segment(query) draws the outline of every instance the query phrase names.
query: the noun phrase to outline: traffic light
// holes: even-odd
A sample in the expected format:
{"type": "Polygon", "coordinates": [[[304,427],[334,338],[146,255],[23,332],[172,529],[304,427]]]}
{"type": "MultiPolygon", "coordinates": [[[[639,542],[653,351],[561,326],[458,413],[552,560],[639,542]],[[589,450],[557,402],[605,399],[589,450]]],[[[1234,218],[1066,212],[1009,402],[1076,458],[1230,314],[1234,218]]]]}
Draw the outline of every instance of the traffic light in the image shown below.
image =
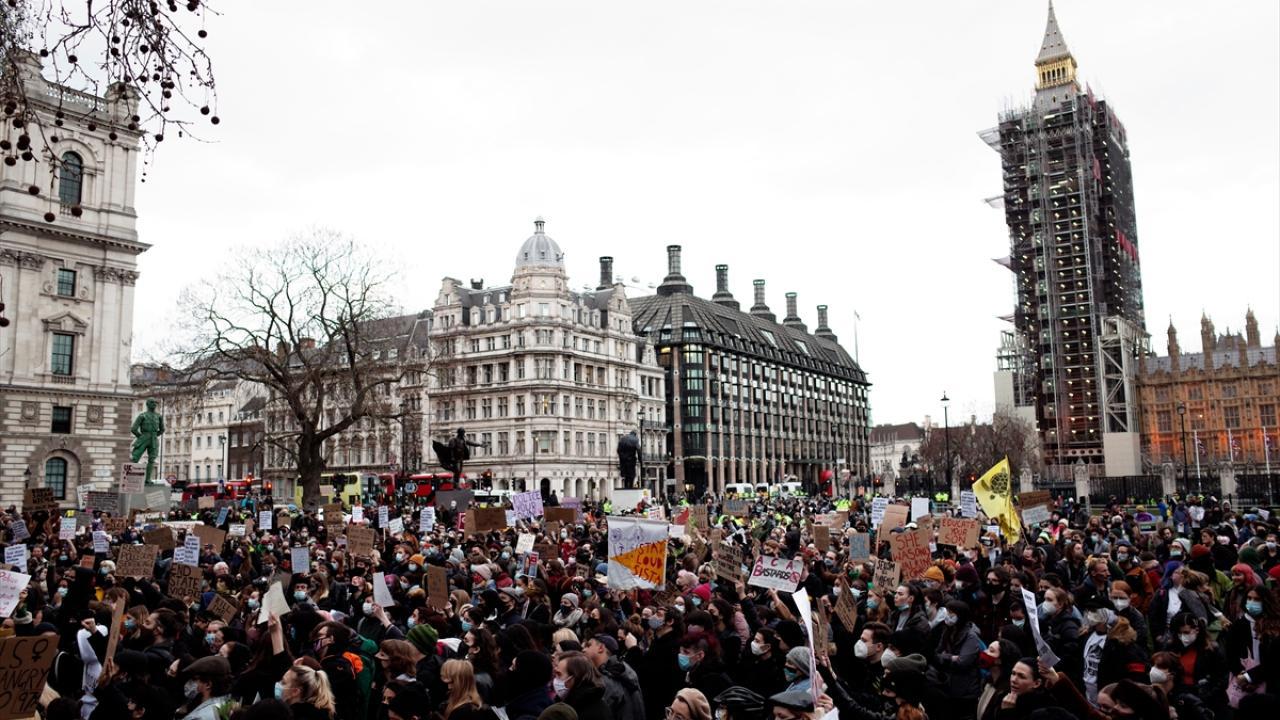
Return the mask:
{"type": "Polygon", "coordinates": [[[487,490],[492,488],[493,473],[489,470],[485,470],[481,475],[481,487],[487,490]]]}

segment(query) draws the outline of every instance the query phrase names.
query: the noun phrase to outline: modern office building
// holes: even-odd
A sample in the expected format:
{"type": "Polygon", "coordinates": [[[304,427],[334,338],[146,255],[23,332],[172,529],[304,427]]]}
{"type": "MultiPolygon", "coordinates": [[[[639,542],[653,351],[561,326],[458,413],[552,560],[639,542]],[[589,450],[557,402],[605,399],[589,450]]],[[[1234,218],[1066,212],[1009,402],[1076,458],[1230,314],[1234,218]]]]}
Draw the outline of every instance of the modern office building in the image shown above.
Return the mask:
{"type": "Polygon", "coordinates": [[[1147,347],[1132,177],[1126,132],[1112,105],[1078,82],[1076,60],[1066,46],[1051,3],[1043,42],[1035,63],[1038,78],[1034,97],[1028,106],[1001,113],[998,126],[979,134],[1002,157],[1003,193],[988,202],[1004,208],[1011,250],[1000,262],[1015,275],[1017,299],[1012,316],[1013,334],[1002,342],[998,380],[1003,402],[1032,409],[1049,475],[1132,475],[1140,472],[1140,427],[1136,389],[1139,360],[1147,347]]]}
{"type": "Polygon", "coordinates": [[[681,247],[668,246],[668,273],[654,295],[631,300],[635,332],[656,347],[658,363],[665,373],[666,407],[673,424],[666,445],[671,456],[674,490],[696,497],[706,492],[722,493],[728,483],[772,484],[792,480],[801,482],[811,491],[819,490],[827,477],[839,480],[842,470],[849,470],[854,479],[867,478],[870,472],[867,393],[869,386],[865,373],[843,348],[827,323],[827,306],[819,304],[817,328],[811,333],[797,314],[797,293],[786,293],[787,315],[780,322],[765,303],[765,279],[754,280],[754,305],[744,313],[728,288],[728,265],[716,266],[717,290],[710,300],[698,297],[681,271],[681,247]]]}

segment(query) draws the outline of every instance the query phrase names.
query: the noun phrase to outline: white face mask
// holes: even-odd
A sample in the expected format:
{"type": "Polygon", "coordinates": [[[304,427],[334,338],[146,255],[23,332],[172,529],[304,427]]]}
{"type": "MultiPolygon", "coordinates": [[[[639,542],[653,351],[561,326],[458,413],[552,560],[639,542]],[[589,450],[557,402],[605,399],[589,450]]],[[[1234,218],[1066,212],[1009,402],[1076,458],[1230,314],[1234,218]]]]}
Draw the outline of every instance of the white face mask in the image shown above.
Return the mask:
{"type": "Polygon", "coordinates": [[[765,644],[759,643],[753,641],[751,644],[751,651],[753,655],[759,656],[764,654],[768,647],[765,644]]]}
{"type": "Polygon", "coordinates": [[[1169,676],[1167,672],[1157,667],[1153,667],[1149,672],[1149,677],[1151,684],[1156,685],[1162,684],[1168,680],[1169,676]]]}
{"type": "Polygon", "coordinates": [[[890,649],[885,648],[881,655],[880,661],[883,666],[887,666],[893,660],[897,658],[897,655],[890,649]]]}
{"type": "Polygon", "coordinates": [[[855,655],[857,658],[864,659],[868,656],[869,652],[867,643],[859,638],[855,645],[855,655]]]}
{"type": "Polygon", "coordinates": [[[1126,598],[1117,598],[1112,600],[1113,604],[1117,611],[1122,611],[1126,609],[1130,606],[1130,600],[1126,598]]]}
{"type": "Polygon", "coordinates": [[[1195,643],[1199,633],[1183,633],[1179,635],[1179,640],[1184,646],[1188,647],[1195,643]]]}
{"type": "Polygon", "coordinates": [[[556,697],[563,699],[567,695],[568,689],[566,682],[564,680],[557,678],[553,678],[553,687],[556,697]]]}

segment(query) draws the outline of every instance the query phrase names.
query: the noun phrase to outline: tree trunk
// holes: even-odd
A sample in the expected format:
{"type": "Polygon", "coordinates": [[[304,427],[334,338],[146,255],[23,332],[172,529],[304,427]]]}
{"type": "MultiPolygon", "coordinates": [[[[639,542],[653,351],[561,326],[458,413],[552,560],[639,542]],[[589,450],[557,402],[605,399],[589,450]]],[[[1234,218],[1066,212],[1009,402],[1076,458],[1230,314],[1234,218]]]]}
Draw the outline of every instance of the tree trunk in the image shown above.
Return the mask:
{"type": "Polygon", "coordinates": [[[298,439],[299,472],[298,483],[303,488],[302,501],[302,507],[306,510],[315,510],[321,505],[321,473],[323,469],[323,461],[320,450],[321,444],[305,436],[298,439]]]}

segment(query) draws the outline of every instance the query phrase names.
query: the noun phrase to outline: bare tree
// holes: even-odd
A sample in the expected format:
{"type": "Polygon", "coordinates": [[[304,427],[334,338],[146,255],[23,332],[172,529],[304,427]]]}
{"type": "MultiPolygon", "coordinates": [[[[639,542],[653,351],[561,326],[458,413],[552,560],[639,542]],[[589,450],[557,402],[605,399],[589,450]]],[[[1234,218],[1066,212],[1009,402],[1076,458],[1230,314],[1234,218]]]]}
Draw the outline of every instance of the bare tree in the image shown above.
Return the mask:
{"type": "Polygon", "coordinates": [[[326,466],[325,442],[367,417],[376,420],[398,419],[403,411],[391,402],[390,393],[407,372],[424,372],[428,353],[391,362],[375,350],[379,323],[391,319],[390,272],[354,241],[329,231],[315,231],[311,236],[250,252],[217,279],[187,292],[184,302],[191,314],[190,344],[181,351],[184,366],[210,379],[232,378],[263,385],[269,393],[267,443],[286,454],[303,489],[303,503],[312,508],[319,503],[321,475],[326,466]]]}
{"type": "MultiPolygon", "coordinates": [[[[64,123],[72,122],[92,128],[100,123],[141,135],[143,144],[151,151],[176,128],[178,136],[189,134],[196,121],[219,124],[212,64],[202,45],[208,35],[204,20],[213,12],[204,0],[89,0],[80,3],[62,0],[0,0],[0,106],[5,124],[0,143],[7,164],[34,160],[40,148],[50,152],[64,123]],[[56,99],[52,117],[28,100],[23,66],[35,62],[52,71],[56,85],[70,89],[56,99]],[[78,90],[88,92],[92,98],[127,97],[139,103],[132,116],[114,119],[99,106],[85,107],[78,90]]],[[[50,169],[56,172],[56,158],[50,169]]]]}
{"type": "Polygon", "coordinates": [[[941,478],[946,472],[946,452],[949,432],[949,439],[953,477],[961,479],[961,486],[965,485],[969,476],[979,476],[1007,455],[1015,475],[1025,468],[1039,470],[1040,460],[1036,447],[1034,430],[1025,422],[1007,414],[997,412],[990,423],[973,423],[951,427],[949,431],[934,427],[921,445],[919,455],[922,463],[941,478]]]}

